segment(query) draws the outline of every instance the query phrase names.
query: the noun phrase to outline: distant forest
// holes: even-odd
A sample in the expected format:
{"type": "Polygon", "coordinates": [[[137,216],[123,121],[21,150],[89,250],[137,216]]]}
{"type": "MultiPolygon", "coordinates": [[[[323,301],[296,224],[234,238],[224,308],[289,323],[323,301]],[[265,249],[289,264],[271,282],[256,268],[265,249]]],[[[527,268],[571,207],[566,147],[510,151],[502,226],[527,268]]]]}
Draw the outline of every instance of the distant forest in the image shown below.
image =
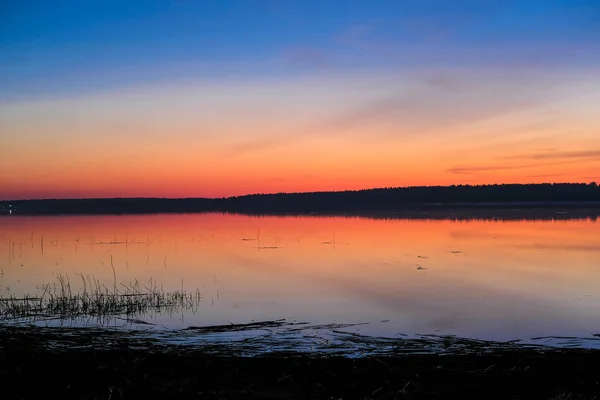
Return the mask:
{"type": "Polygon", "coordinates": [[[76,199],[59,199],[0,201],[0,211],[17,215],[52,214],[121,214],[144,213],[182,213],[214,211],[219,212],[258,213],[333,213],[390,211],[412,209],[455,207],[504,207],[517,205],[521,207],[570,206],[589,205],[600,206],[600,189],[596,183],[584,184],[561,183],[559,184],[535,184],[469,185],[387,188],[332,192],[257,194],[224,198],[194,198],[176,199],[152,198],[76,199]]]}

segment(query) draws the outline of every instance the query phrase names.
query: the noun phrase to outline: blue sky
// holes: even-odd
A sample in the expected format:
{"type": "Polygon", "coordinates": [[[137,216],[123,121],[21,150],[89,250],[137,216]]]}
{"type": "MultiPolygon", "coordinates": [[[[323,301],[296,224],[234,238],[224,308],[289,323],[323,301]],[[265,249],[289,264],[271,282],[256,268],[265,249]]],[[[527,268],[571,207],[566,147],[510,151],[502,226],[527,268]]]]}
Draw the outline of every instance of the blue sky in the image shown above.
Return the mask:
{"type": "Polygon", "coordinates": [[[597,64],[600,58],[600,1],[448,1],[442,0],[400,1],[335,1],[218,0],[122,1],[4,1],[0,6],[0,89],[2,100],[105,90],[115,87],[144,83],[193,79],[197,77],[228,76],[244,77],[304,74],[313,70],[342,70],[366,68],[394,68],[449,65],[499,65],[520,66],[543,65],[576,67],[597,64]]]}

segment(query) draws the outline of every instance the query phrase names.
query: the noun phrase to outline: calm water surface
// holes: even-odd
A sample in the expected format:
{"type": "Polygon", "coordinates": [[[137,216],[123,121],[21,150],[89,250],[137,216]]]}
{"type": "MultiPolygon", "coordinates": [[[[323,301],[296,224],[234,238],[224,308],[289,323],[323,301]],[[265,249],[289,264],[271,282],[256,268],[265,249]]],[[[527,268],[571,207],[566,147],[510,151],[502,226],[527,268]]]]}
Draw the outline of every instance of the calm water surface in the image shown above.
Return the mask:
{"type": "Polygon", "coordinates": [[[169,328],[281,319],[314,323],[368,323],[356,327],[355,331],[365,334],[392,336],[399,334],[452,334],[464,337],[498,340],[526,339],[541,336],[568,336],[589,337],[600,331],[600,230],[597,222],[590,220],[536,221],[472,221],[375,219],[355,217],[319,217],[313,216],[265,217],[213,214],[188,215],[94,216],[60,217],[0,217],[0,240],[2,250],[0,286],[3,295],[39,294],[43,284],[57,282],[57,274],[68,275],[74,289],[83,289],[79,275],[95,277],[108,286],[113,286],[113,266],[119,283],[159,284],[166,290],[200,290],[203,296],[198,309],[175,315],[154,314],[145,316],[146,321],[169,328]]]}

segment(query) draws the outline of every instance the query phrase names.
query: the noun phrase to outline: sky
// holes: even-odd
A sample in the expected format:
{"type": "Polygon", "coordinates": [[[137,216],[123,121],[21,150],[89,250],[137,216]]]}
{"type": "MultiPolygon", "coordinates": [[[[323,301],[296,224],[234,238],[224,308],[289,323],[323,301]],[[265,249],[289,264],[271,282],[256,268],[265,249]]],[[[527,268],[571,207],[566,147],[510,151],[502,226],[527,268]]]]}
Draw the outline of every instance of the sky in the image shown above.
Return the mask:
{"type": "Polygon", "coordinates": [[[119,197],[218,197],[257,193],[333,190],[429,185],[600,181],[600,0],[543,1],[427,0],[318,1],[236,0],[52,1],[4,0],[0,2],[0,199],[119,197]]]}

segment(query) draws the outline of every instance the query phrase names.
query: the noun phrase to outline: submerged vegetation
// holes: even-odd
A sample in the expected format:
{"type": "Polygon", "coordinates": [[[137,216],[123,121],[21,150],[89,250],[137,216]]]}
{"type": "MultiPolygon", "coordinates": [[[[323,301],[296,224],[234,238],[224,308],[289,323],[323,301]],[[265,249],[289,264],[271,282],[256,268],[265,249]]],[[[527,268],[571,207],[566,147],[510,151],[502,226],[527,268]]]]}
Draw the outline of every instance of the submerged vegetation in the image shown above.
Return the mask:
{"type": "Polygon", "coordinates": [[[112,288],[107,287],[94,277],[79,275],[83,287],[83,291],[74,291],[68,275],[57,275],[57,282],[42,285],[42,294],[38,296],[25,295],[21,296],[5,296],[0,294],[0,321],[18,323],[32,323],[51,320],[70,320],[84,317],[93,318],[96,324],[101,324],[115,317],[138,323],[146,323],[137,319],[151,312],[171,314],[183,310],[196,310],[202,297],[199,291],[189,292],[183,290],[183,282],[181,290],[172,292],[166,292],[151,279],[148,286],[142,286],[136,281],[127,285],[123,284],[117,285],[116,274],[112,288]]]}

